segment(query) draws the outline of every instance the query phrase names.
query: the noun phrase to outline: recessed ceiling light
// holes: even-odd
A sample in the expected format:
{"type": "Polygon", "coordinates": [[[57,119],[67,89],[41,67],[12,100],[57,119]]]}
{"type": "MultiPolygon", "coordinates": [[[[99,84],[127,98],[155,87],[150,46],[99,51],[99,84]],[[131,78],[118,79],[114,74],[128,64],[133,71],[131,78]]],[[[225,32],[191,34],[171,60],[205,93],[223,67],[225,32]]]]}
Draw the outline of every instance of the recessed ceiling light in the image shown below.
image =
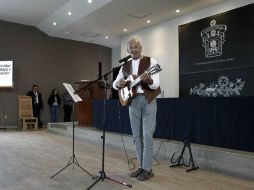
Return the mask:
{"type": "Polygon", "coordinates": [[[145,22],[150,23],[151,21],[149,19],[145,22]]]}
{"type": "Polygon", "coordinates": [[[65,31],[64,34],[70,34],[72,32],[68,31],[65,31]]]}
{"type": "Polygon", "coordinates": [[[178,9],[177,8],[176,13],[179,13],[181,11],[178,9]]]}
{"type": "Polygon", "coordinates": [[[88,0],[88,3],[92,3],[92,0],[88,0]]]}
{"type": "Polygon", "coordinates": [[[69,11],[68,14],[70,16],[73,14],[69,11]]]}
{"type": "Polygon", "coordinates": [[[106,36],[105,35],[105,39],[108,39],[110,37],[106,36]]]}
{"type": "Polygon", "coordinates": [[[125,29],[123,29],[124,32],[128,32],[127,31],[126,27],[125,29]]]}
{"type": "Polygon", "coordinates": [[[58,24],[55,22],[53,22],[53,25],[56,26],[58,24]]]}

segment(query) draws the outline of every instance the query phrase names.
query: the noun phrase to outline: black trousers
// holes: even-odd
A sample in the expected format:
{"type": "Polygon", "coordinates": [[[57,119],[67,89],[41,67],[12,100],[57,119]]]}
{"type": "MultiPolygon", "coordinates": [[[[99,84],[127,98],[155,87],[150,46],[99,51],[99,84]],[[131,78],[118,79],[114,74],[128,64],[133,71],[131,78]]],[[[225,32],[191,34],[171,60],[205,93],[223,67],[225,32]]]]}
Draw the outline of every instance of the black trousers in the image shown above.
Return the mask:
{"type": "Polygon", "coordinates": [[[38,126],[41,127],[42,127],[43,123],[41,122],[40,117],[41,108],[39,104],[35,104],[34,106],[33,104],[33,116],[38,118],[38,126]]]}
{"type": "Polygon", "coordinates": [[[63,110],[64,108],[64,122],[70,122],[71,120],[72,106],[73,105],[64,105],[63,110]]]}

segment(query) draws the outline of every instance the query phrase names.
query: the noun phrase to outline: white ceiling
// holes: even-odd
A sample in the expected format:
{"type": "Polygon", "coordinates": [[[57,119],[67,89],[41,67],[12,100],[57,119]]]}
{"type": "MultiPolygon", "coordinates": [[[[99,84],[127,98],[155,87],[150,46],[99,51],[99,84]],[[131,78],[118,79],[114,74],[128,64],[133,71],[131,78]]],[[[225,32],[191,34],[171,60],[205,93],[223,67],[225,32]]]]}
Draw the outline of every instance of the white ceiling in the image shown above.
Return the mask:
{"type": "Polygon", "coordinates": [[[56,37],[94,43],[114,48],[120,46],[120,38],[121,36],[155,24],[187,14],[194,11],[220,3],[226,0],[93,0],[93,3],[89,4],[87,0],[0,0],[0,20],[27,25],[34,26],[48,35],[56,37]],[[147,18],[151,20],[150,24],[146,23],[147,18]],[[123,32],[124,27],[128,29],[128,32],[123,32]],[[180,9],[180,13],[175,12],[176,9],[180,9]],[[56,26],[52,25],[54,21],[58,24],[56,26]],[[72,12],[71,16],[68,15],[68,11],[72,12]],[[110,38],[105,39],[105,35],[110,38]]]}

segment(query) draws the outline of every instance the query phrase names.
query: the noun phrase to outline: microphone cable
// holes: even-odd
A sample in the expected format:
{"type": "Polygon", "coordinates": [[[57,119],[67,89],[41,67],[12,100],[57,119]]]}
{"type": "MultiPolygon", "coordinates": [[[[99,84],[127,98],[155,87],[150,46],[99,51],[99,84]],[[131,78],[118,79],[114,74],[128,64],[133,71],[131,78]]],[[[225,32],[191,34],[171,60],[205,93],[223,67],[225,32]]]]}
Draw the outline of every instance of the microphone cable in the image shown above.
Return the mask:
{"type": "Polygon", "coordinates": [[[165,142],[167,141],[163,140],[162,141],[161,140],[158,148],[156,152],[153,156],[153,158],[156,162],[157,163],[152,165],[154,166],[156,166],[160,165],[160,163],[158,159],[158,157],[161,147],[164,142],[165,142]]]}
{"type": "Polygon", "coordinates": [[[129,171],[132,171],[136,167],[134,162],[132,161],[138,158],[134,157],[130,159],[128,154],[126,148],[123,138],[122,128],[121,119],[120,107],[119,100],[118,101],[118,105],[117,103],[118,107],[118,118],[119,122],[120,134],[121,140],[125,154],[127,161],[129,171]],[[132,163],[132,167],[130,166],[132,163]]]}

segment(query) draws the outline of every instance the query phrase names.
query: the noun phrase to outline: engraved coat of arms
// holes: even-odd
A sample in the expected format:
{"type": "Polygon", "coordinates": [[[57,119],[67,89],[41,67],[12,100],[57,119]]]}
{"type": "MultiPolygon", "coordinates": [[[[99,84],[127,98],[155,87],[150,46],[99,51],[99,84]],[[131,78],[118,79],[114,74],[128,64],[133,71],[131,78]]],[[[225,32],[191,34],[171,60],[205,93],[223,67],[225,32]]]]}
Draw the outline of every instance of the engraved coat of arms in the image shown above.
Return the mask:
{"type": "Polygon", "coordinates": [[[226,40],[225,39],[225,33],[227,30],[227,26],[225,25],[216,25],[216,21],[214,20],[213,19],[210,23],[210,27],[207,28],[201,31],[202,45],[205,49],[205,57],[208,58],[216,57],[222,55],[223,52],[222,47],[222,46],[226,40]]]}

